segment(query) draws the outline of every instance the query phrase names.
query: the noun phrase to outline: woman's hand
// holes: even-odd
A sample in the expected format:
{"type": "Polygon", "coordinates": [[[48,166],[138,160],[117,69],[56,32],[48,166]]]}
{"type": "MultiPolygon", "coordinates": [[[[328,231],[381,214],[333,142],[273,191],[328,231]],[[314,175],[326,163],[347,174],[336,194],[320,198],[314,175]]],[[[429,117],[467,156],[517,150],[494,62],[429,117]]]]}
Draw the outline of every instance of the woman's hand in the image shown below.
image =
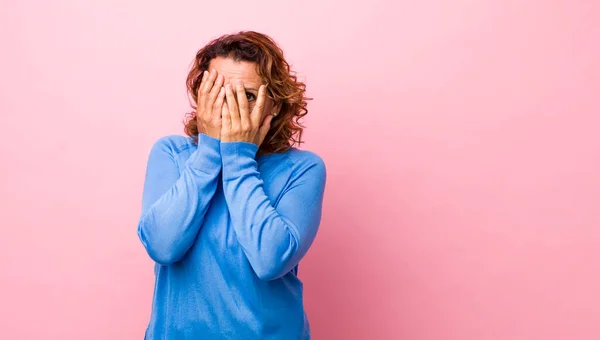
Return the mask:
{"type": "Polygon", "coordinates": [[[222,86],[224,81],[223,75],[218,74],[215,69],[210,72],[204,71],[197,95],[197,105],[196,120],[198,131],[219,140],[221,136],[221,130],[222,120],[221,113],[224,100],[225,92],[222,86]]]}
{"type": "Polygon", "coordinates": [[[266,90],[265,85],[261,85],[259,89],[257,101],[250,113],[249,106],[244,85],[240,80],[236,85],[236,94],[232,92],[231,84],[227,84],[225,88],[226,103],[223,104],[222,113],[222,124],[221,137],[224,142],[228,141],[233,142],[239,141],[246,142],[250,142],[260,146],[269,130],[271,121],[274,116],[268,115],[261,124],[261,119],[265,105],[266,95],[266,90]]]}

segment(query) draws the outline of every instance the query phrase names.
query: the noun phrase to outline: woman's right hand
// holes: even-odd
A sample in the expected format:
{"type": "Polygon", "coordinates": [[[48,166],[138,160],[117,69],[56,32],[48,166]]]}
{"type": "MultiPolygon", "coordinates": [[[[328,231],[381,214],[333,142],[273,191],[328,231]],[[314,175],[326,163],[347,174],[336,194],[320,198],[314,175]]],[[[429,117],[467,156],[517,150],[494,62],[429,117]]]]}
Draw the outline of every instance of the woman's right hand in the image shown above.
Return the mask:
{"type": "Polygon", "coordinates": [[[198,131],[214,138],[220,139],[222,120],[221,116],[222,108],[224,102],[225,92],[223,87],[224,79],[222,75],[218,74],[215,69],[210,72],[204,71],[197,95],[197,103],[196,120],[198,131]]]}

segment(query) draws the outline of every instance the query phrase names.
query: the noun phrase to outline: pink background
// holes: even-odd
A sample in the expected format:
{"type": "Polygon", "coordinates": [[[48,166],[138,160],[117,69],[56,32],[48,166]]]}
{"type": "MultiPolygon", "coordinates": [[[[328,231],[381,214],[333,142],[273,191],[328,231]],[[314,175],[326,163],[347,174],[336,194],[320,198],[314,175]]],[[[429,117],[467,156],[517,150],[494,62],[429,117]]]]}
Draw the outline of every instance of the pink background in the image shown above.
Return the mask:
{"type": "Polygon", "coordinates": [[[213,37],[244,28],[270,33],[281,45],[315,100],[309,104],[305,147],[322,155],[328,167],[328,183],[321,232],[300,270],[306,289],[306,303],[315,339],[583,340],[600,339],[600,44],[599,5],[594,1],[444,0],[339,2],[322,0],[295,2],[212,1],[29,1],[0,2],[1,213],[0,218],[0,327],[3,339],[141,339],[149,317],[153,280],[152,265],[137,238],[136,225],[141,205],[142,184],[149,147],[159,136],[181,132],[183,115],[188,108],[184,85],[188,66],[196,50],[213,37]]]}

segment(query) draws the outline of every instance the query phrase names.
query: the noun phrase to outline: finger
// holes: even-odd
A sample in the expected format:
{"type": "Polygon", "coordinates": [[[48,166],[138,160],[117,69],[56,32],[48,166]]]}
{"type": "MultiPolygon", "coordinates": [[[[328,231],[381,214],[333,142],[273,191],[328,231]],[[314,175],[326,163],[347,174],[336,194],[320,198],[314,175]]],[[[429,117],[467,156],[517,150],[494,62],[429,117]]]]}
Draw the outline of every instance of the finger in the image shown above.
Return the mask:
{"type": "Polygon", "coordinates": [[[248,101],[247,101],[245,88],[242,81],[238,80],[236,84],[236,88],[237,102],[239,107],[240,123],[242,127],[248,127],[250,123],[249,111],[248,106],[248,101]]]}
{"type": "Polygon", "coordinates": [[[207,72],[206,70],[202,72],[201,78],[201,82],[197,89],[197,94],[199,94],[201,90],[207,81],[207,79],[209,75],[208,70],[207,72]]]}
{"type": "Polygon", "coordinates": [[[222,126],[222,132],[226,132],[230,130],[231,128],[231,122],[230,111],[229,111],[227,103],[223,103],[221,110],[222,126]]]}
{"type": "Polygon", "coordinates": [[[218,125],[222,124],[222,111],[224,100],[225,94],[225,90],[222,86],[221,89],[218,94],[214,104],[213,105],[211,113],[212,113],[210,118],[214,125],[218,125]]]}
{"type": "Polygon", "coordinates": [[[217,74],[216,70],[213,69],[209,74],[207,79],[203,87],[202,85],[199,91],[200,92],[198,97],[201,98],[202,96],[203,101],[205,101],[207,96],[212,88],[217,74]]]}
{"type": "Polygon", "coordinates": [[[264,120],[259,130],[259,141],[258,147],[263,142],[265,137],[269,131],[271,126],[271,122],[274,117],[273,115],[268,115],[264,120]]]}
{"type": "Polygon", "coordinates": [[[216,99],[213,105],[213,109],[214,113],[220,117],[221,115],[222,107],[224,103],[225,97],[225,88],[221,87],[218,94],[216,99]]]}
{"type": "Polygon", "coordinates": [[[205,86],[205,84],[208,80],[209,74],[206,70],[202,72],[201,81],[200,85],[198,86],[196,94],[197,98],[197,103],[196,103],[199,108],[201,100],[201,95],[202,91],[205,86]]]}
{"type": "Polygon", "coordinates": [[[231,84],[227,84],[226,87],[226,101],[228,109],[229,116],[231,121],[231,126],[232,128],[239,127],[240,123],[240,116],[237,103],[236,102],[235,96],[232,90],[231,84]]]}
{"type": "Polygon", "coordinates": [[[261,118],[263,113],[266,100],[266,87],[265,85],[261,85],[258,92],[258,96],[256,104],[253,109],[251,114],[250,117],[255,125],[258,126],[260,123],[261,118]]]}
{"type": "Polygon", "coordinates": [[[212,108],[222,87],[222,85],[224,81],[224,77],[220,74],[218,74],[213,86],[209,93],[208,98],[206,103],[207,107],[212,108]]]}

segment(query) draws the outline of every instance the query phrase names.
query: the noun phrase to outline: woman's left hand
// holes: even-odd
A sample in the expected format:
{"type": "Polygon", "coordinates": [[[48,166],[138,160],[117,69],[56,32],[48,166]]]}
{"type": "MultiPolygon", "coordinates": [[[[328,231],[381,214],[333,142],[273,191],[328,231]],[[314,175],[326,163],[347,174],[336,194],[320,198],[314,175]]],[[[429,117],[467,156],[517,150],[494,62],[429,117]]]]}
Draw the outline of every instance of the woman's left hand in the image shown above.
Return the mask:
{"type": "Polygon", "coordinates": [[[260,146],[269,130],[271,121],[274,116],[268,115],[261,124],[261,118],[264,109],[266,98],[266,90],[265,85],[261,85],[259,89],[257,101],[250,113],[249,106],[244,85],[240,80],[236,85],[236,93],[234,94],[230,83],[225,86],[226,103],[223,104],[222,115],[221,142],[250,142],[260,146]]]}

